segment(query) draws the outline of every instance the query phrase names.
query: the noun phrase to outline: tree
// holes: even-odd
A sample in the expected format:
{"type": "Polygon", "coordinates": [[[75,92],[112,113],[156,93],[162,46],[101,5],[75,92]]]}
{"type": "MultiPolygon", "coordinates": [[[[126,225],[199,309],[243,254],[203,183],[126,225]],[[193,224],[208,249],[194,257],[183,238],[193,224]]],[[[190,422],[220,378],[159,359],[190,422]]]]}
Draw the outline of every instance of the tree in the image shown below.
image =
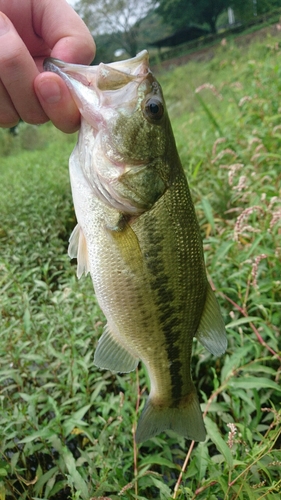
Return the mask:
{"type": "Polygon", "coordinates": [[[212,33],[216,33],[216,22],[220,14],[229,7],[231,6],[231,0],[159,0],[159,5],[156,10],[163,18],[164,22],[173,24],[174,28],[178,29],[193,23],[206,24],[209,26],[212,33]]]}
{"type": "Polygon", "coordinates": [[[247,21],[255,17],[275,9],[281,7],[281,0],[234,0],[235,14],[243,21],[247,21]]]}
{"type": "Polygon", "coordinates": [[[142,2],[136,2],[136,0],[80,0],[75,6],[76,10],[83,19],[93,34],[93,35],[109,33],[118,41],[119,47],[124,49],[129,56],[135,56],[138,51],[138,42],[141,26],[141,21],[155,5],[155,0],[142,0],[142,2]]]}

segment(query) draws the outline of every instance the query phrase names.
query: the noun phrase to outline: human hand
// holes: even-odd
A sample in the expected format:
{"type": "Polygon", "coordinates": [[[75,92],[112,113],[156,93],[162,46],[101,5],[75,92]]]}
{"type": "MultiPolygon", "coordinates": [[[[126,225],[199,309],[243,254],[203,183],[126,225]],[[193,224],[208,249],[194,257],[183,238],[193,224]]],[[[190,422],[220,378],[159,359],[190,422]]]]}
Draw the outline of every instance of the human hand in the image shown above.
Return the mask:
{"type": "Polygon", "coordinates": [[[78,129],[80,121],[80,114],[72,98],[66,85],[60,77],[54,73],[48,72],[43,72],[43,62],[45,58],[51,56],[68,62],[88,64],[93,60],[95,53],[95,45],[92,37],[86,25],[65,0],[0,0],[0,127],[11,127],[16,125],[20,118],[30,124],[40,124],[51,120],[57,128],[65,132],[70,133],[78,129]]]}

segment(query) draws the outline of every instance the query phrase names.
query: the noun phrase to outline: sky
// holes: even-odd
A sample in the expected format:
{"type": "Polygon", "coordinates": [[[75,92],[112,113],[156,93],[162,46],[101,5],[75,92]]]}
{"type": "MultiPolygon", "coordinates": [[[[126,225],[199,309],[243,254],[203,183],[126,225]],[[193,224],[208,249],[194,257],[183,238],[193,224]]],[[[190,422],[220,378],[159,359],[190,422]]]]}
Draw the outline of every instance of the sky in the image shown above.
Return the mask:
{"type": "Polygon", "coordinates": [[[72,6],[74,6],[77,0],[66,0],[67,2],[68,3],[72,6]]]}

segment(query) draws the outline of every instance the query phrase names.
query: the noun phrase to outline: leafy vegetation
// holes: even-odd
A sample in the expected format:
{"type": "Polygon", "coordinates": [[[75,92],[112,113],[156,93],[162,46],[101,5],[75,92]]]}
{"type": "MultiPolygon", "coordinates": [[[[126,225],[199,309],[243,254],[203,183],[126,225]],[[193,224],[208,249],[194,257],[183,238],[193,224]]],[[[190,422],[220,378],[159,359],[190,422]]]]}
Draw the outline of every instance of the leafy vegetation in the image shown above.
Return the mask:
{"type": "MultiPolygon", "coordinates": [[[[141,4],[137,4],[134,0],[79,0],[75,6],[76,10],[86,23],[91,31],[96,36],[100,34],[101,50],[105,56],[108,50],[104,49],[102,41],[106,40],[109,47],[115,46],[117,50],[122,48],[125,53],[130,57],[134,57],[139,50],[139,44],[144,35],[141,20],[146,18],[148,13],[150,18],[154,5],[154,0],[143,0],[141,4]]],[[[98,52],[98,57],[101,57],[98,52]]]]}
{"type": "Polygon", "coordinates": [[[204,240],[207,267],[225,318],[229,344],[226,356],[216,359],[194,340],[193,376],[200,394],[207,432],[206,442],[197,445],[171,433],[165,433],[150,440],[137,449],[133,439],[137,418],[147,396],[147,379],[142,367],[135,373],[119,376],[93,367],[93,353],[105,320],[96,303],[90,278],[76,281],[75,269],[66,254],[68,236],[75,224],[66,163],[76,137],[64,136],[49,124],[38,128],[22,124],[17,137],[13,138],[4,130],[0,130],[1,166],[0,230],[1,250],[0,408],[0,500],[67,499],[71,500],[126,499],[208,499],[255,500],[280,498],[281,440],[280,382],[281,352],[280,320],[281,290],[281,110],[280,106],[281,80],[279,38],[270,38],[242,50],[226,43],[208,63],[192,63],[158,75],[163,86],[181,157],[186,168],[204,240]]]}
{"type": "Polygon", "coordinates": [[[227,11],[228,8],[235,6],[236,2],[235,0],[218,0],[215,2],[211,2],[207,0],[159,0],[157,10],[167,24],[171,24],[177,28],[182,28],[190,25],[190,23],[194,23],[206,24],[211,32],[216,33],[216,23],[218,18],[221,13],[227,11]],[[179,11],[181,14],[179,17],[179,11]]]}
{"type": "MultiPolygon", "coordinates": [[[[157,41],[157,46],[162,48],[160,58],[177,45],[179,52],[191,50],[196,46],[209,45],[219,41],[220,36],[224,33],[228,36],[247,29],[251,26],[258,30],[262,23],[272,23],[279,20],[280,14],[281,0],[218,0],[214,1],[206,0],[144,0],[140,3],[136,3],[135,0],[77,0],[74,4],[75,9],[85,22],[93,34],[97,45],[96,62],[110,62],[119,58],[134,57],[136,53],[148,47],[156,54],[153,46],[157,41]],[[188,30],[191,26],[203,29],[208,35],[192,40],[191,35],[195,38],[194,31],[188,35],[188,30]],[[176,34],[181,35],[170,40],[169,45],[165,43],[161,44],[161,40],[176,34]],[[232,9],[232,22],[230,26],[229,22],[230,8],[232,9]],[[182,38],[183,32],[186,32],[186,44],[182,38]]],[[[171,52],[167,58],[175,57],[171,52]]]]}

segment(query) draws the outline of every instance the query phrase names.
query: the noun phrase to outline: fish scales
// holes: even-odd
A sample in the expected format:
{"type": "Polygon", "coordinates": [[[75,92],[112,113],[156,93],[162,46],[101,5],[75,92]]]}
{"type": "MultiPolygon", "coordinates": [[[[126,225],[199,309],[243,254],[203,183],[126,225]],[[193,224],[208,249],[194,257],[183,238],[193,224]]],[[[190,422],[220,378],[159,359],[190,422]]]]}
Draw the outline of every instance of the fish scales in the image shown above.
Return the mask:
{"type": "Polygon", "coordinates": [[[70,158],[70,174],[74,205],[78,224],[70,237],[69,256],[78,258],[77,276],[90,272],[98,302],[107,319],[107,325],[98,343],[93,362],[101,368],[119,372],[133,371],[140,360],[145,364],[150,380],[150,393],[138,423],[135,441],[142,442],[165,430],[173,430],[188,438],[200,441],[205,440],[205,430],[195,387],[191,375],[191,355],[194,335],[213,355],[222,355],[227,345],[224,324],[215,297],[207,280],[200,232],[186,178],[177,151],[161,88],[149,69],[147,52],[143,51],[133,59],[94,67],[78,66],[51,59],[46,60],[45,69],[58,72],[66,82],[80,110],[82,117],[78,142],[70,158]]]}
{"type": "MultiPolygon", "coordinates": [[[[159,320],[156,331],[149,333],[152,343],[154,337],[156,345],[159,341],[159,335],[160,331],[163,337],[162,341],[170,368],[167,374],[171,379],[170,385],[172,389],[170,395],[174,401],[179,398],[188,390],[184,381],[190,384],[190,361],[193,333],[197,328],[203,305],[201,298],[207,283],[200,277],[200,268],[202,264],[201,253],[195,252],[193,262],[195,267],[191,268],[186,273],[186,259],[190,259],[189,251],[191,246],[186,244],[186,238],[193,238],[193,230],[188,233],[182,230],[187,217],[191,228],[194,221],[194,213],[192,209],[188,212],[188,207],[183,213],[184,219],[172,216],[176,211],[177,206],[175,202],[176,198],[173,194],[173,190],[168,190],[157,203],[154,209],[140,217],[137,224],[141,224],[142,217],[146,230],[143,236],[139,236],[140,244],[146,257],[145,261],[149,284],[152,290],[153,300],[157,307],[156,315],[159,320]],[[187,302],[193,310],[191,315],[186,307],[187,302]],[[182,330],[187,333],[182,339],[182,330]],[[166,226],[170,226],[167,232],[166,226]],[[189,213],[192,217],[190,221],[189,213]]],[[[155,377],[160,386],[162,382],[163,388],[158,393],[162,394],[167,383],[160,365],[157,361],[159,354],[155,356],[156,371],[155,377]]],[[[199,239],[195,237],[193,250],[199,239]]],[[[181,205],[183,204],[183,199],[179,197],[181,205]]],[[[134,228],[138,235],[138,227],[134,228]]],[[[143,359],[147,358],[143,353],[143,359]]],[[[183,191],[179,189],[179,194],[183,191]]],[[[145,363],[150,363],[148,359],[145,363]]],[[[186,179],[182,178],[183,183],[186,179]]]]}

